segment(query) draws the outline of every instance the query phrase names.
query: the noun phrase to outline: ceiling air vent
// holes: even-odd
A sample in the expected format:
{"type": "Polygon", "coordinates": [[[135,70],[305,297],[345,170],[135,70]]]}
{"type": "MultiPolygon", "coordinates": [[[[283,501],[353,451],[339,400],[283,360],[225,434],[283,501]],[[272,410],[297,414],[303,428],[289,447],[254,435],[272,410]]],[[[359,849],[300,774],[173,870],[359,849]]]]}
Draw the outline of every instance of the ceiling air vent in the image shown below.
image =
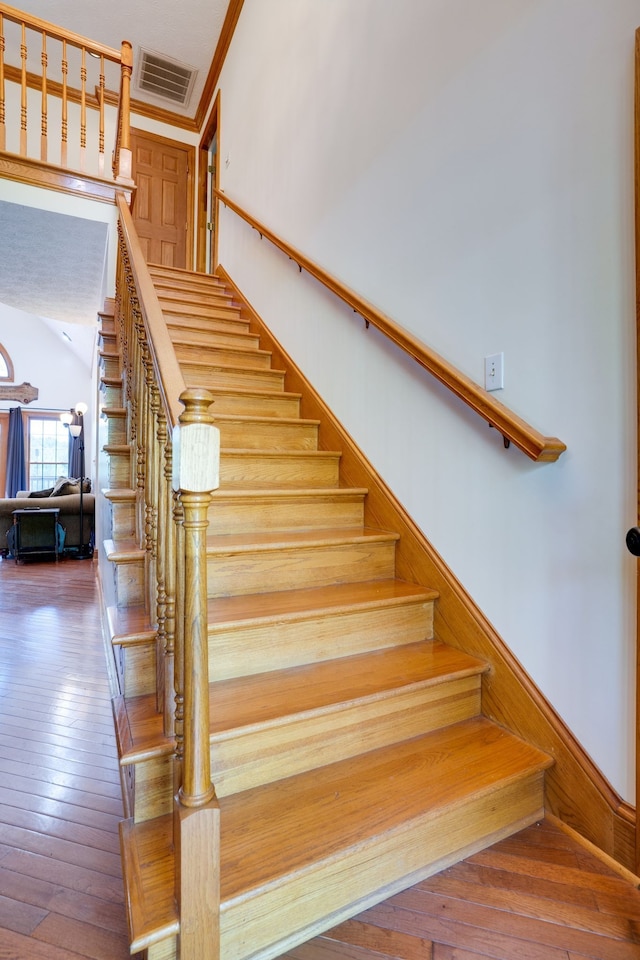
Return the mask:
{"type": "Polygon", "coordinates": [[[140,90],[152,95],[168,100],[175,104],[186,105],[189,99],[197,71],[190,67],[149,51],[141,50],[138,60],[137,85],[140,90]]]}

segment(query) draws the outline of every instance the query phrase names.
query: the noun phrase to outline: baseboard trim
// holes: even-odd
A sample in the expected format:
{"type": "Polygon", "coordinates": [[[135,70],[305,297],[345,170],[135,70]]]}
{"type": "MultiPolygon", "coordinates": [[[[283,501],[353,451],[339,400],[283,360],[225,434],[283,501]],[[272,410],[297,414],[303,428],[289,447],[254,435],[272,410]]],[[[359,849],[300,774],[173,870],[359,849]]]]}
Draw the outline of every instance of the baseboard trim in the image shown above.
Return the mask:
{"type": "Polygon", "coordinates": [[[435,588],[441,595],[436,605],[435,632],[439,639],[472,655],[485,659],[492,667],[483,679],[482,696],[483,713],[554,757],[555,765],[546,774],[545,807],[548,812],[625,868],[631,870],[635,867],[635,809],[621,798],[589,756],[446,564],[403,508],[364,455],[265,324],[223,266],[219,264],[216,273],[236,294],[251,325],[251,330],[260,334],[262,346],[273,353],[273,366],[287,370],[285,390],[302,394],[301,417],[321,420],[319,444],[322,449],[342,450],[341,477],[345,485],[367,488],[365,524],[401,533],[397,553],[397,573],[400,578],[435,588]]]}

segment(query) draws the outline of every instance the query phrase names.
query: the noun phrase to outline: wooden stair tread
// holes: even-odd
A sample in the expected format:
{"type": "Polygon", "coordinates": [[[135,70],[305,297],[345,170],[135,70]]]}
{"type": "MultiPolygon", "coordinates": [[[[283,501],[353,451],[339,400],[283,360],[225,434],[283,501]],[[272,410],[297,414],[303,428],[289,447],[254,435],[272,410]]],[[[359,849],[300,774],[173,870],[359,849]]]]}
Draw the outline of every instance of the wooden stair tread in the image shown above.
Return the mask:
{"type": "Polygon", "coordinates": [[[208,535],[207,540],[207,551],[229,552],[242,552],[246,550],[272,550],[300,545],[306,546],[328,544],[364,542],[373,540],[378,541],[397,541],[400,535],[394,532],[365,528],[329,528],[320,530],[266,531],[258,531],[247,534],[208,535]]]}
{"type": "Polygon", "coordinates": [[[217,361],[210,363],[202,360],[188,359],[180,359],[180,368],[188,372],[190,368],[196,368],[205,366],[211,373],[219,370],[223,373],[227,371],[231,373],[246,372],[253,375],[257,373],[265,374],[269,374],[276,377],[285,375],[285,371],[280,369],[268,368],[258,368],[228,363],[225,364],[217,361]]]}
{"type": "Polygon", "coordinates": [[[263,498],[271,501],[327,498],[331,500],[340,500],[359,499],[365,496],[368,492],[367,488],[346,487],[319,487],[315,488],[299,487],[247,488],[235,487],[231,489],[221,487],[211,492],[212,500],[231,500],[239,502],[246,498],[255,501],[263,498]]]}
{"type": "MultiPolygon", "coordinates": [[[[248,399],[253,397],[261,399],[273,399],[273,391],[268,391],[248,388],[219,386],[211,389],[210,391],[214,396],[214,405],[212,408],[215,416],[215,395],[223,396],[240,397],[248,399]]],[[[302,394],[293,392],[279,391],[277,395],[279,399],[293,399],[297,400],[301,399],[302,394]]]]}
{"type": "Polygon", "coordinates": [[[547,755],[481,717],[426,735],[262,787],[220,800],[222,814],[221,877],[223,903],[273,881],[284,872],[292,872],[331,856],[347,845],[362,845],[370,837],[393,830],[415,817],[460,803],[468,794],[483,791],[496,792],[501,781],[513,779],[531,771],[547,769],[553,761],[547,755]],[[261,824],[259,844],[245,825],[250,822],[261,824]]]}
{"type": "Polygon", "coordinates": [[[112,502],[124,502],[135,501],[136,497],[136,491],[131,488],[108,488],[101,491],[105,498],[112,502]]]}
{"type": "Polygon", "coordinates": [[[131,644],[148,642],[154,640],[156,635],[156,627],[150,622],[149,615],[144,606],[140,604],[126,607],[119,607],[114,605],[107,607],[107,621],[110,639],[112,643],[120,643],[131,644]]]}
{"type": "MultiPolygon", "coordinates": [[[[303,715],[320,714],[359,702],[370,702],[399,692],[479,675],[485,671],[487,664],[439,642],[427,641],[287,669],[216,682],[209,683],[210,735],[212,741],[241,733],[251,733],[251,728],[294,721],[303,715]]],[[[166,753],[173,748],[162,733],[162,717],[157,713],[154,695],[130,698],[126,704],[130,734],[129,748],[121,757],[121,762],[130,763],[155,753],[166,753]]]]}
{"type": "Polygon", "coordinates": [[[145,553],[144,549],[140,547],[136,541],[132,539],[124,539],[115,541],[111,539],[106,539],[104,543],[105,554],[110,561],[117,562],[129,562],[144,559],[145,553]]]}
{"type": "MultiPolygon", "coordinates": [[[[476,797],[500,797],[500,788],[549,768],[551,758],[483,718],[478,718],[306,773],[221,799],[221,920],[235,905],[246,909],[252,898],[273,888],[282,878],[304,875],[316,865],[338,861],[350,852],[374,856],[377,838],[402,835],[418,822],[435,820],[446,811],[462,809],[476,797]],[[259,840],[248,824],[259,825],[259,840]]],[[[128,821],[121,826],[124,865],[132,911],[133,951],[142,947],[148,937],[160,938],[178,927],[174,898],[173,849],[173,816],[167,815],[139,824],[128,821]]]]}
{"type": "Polygon", "coordinates": [[[171,338],[174,347],[195,347],[201,355],[206,358],[207,354],[217,354],[221,355],[245,353],[248,358],[258,357],[259,358],[268,358],[272,356],[271,352],[251,345],[233,344],[234,345],[212,343],[208,345],[179,336],[172,333],[171,338]]]}
{"type": "Polygon", "coordinates": [[[316,426],[321,425],[319,420],[294,417],[275,417],[244,414],[216,414],[214,410],[214,424],[219,422],[224,423],[239,423],[248,425],[255,424],[265,424],[272,425],[276,427],[291,425],[316,426]]]}
{"type": "Polygon", "coordinates": [[[352,610],[358,607],[385,606],[401,603],[411,600],[424,603],[432,601],[438,597],[437,591],[398,580],[381,580],[370,582],[356,582],[323,587],[284,591],[266,594],[235,596],[210,599],[208,603],[208,621],[210,626],[218,626],[230,623],[246,624],[275,619],[279,621],[298,618],[302,615],[316,617],[330,611],[335,612],[352,610]]]}
{"type": "Polygon", "coordinates": [[[401,689],[445,682],[453,677],[477,675],[484,671],[485,664],[439,642],[422,642],[343,658],[339,661],[324,661],[265,674],[258,674],[210,684],[210,699],[211,731],[214,736],[259,724],[285,720],[301,713],[322,711],[357,701],[376,699],[401,689]]]}
{"type": "Polygon", "coordinates": [[[153,282],[157,292],[161,291],[163,292],[158,294],[159,299],[174,299],[192,303],[210,302],[211,297],[219,297],[224,300],[233,300],[233,295],[227,288],[212,286],[200,288],[193,286],[189,287],[177,286],[170,282],[164,281],[159,278],[153,282]]]}

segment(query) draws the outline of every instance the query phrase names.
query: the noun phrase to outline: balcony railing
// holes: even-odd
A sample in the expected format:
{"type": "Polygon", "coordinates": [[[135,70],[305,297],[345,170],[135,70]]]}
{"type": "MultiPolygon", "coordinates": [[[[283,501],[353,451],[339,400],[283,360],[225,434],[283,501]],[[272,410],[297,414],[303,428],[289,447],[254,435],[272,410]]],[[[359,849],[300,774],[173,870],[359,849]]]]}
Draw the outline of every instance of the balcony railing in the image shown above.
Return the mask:
{"type": "Polygon", "coordinates": [[[0,2],[0,151],[100,177],[111,177],[105,157],[111,152],[111,167],[114,179],[128,183],[131,177],[131,161],[129,131],[130,82],[132,70],[132,47],[124,40],[119,50],[95,42],[0,2]]]}

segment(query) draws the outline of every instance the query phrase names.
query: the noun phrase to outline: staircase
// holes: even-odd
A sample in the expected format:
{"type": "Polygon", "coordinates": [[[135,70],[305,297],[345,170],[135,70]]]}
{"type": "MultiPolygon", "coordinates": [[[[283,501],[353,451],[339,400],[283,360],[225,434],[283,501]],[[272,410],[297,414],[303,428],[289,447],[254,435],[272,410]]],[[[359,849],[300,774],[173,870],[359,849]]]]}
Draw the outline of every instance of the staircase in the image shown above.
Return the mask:
{"type": "MultiPolygon", "coordinates": [[[[220,488],[212,496],[207,546],[210,731],[212,778],[221,809],[220,885],[220,956],[226,960],[274,957],[397,892],[538,819],[543,814],[543,774],[551,759],[482,716],[481,681],[489,665],[438,641],[433,630],[434,590],[395,578],[396,532],[365,526],[366,490],[341,484],[340,451],[322,449],[320,422],[300,417],[301,394],[286,391],[287,371],[275,369],[247,312],[221,280],[153,266],[150,270],[186,385],[208,388],[216,399],[211,411],[221,432],[220,488]]],[[[147,949],[149,960],[177,957],[178,914],[174,889],[173,799],[175,791],[175,744],[158,655],[158,624],[149,612],[149,570],[141,528],[140,489],[126,432],[127,398],[122,394],[121,347],[113,319],[102,317],[102,376],[108,469],[106,533],[101,563],[109,631],[120,691],[114,706],[127,815],[121,834],[132,952],[147,949]]]]}

